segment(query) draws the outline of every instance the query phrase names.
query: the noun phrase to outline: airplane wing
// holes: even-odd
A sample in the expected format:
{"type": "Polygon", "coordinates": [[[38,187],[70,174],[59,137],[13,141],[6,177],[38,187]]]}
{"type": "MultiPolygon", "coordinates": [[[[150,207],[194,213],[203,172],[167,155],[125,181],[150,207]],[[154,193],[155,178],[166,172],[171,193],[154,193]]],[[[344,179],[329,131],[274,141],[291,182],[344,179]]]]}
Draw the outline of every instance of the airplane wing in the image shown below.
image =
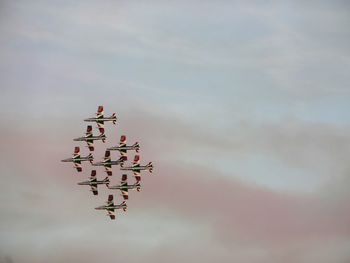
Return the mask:
{"type": "Polygon", "coordinates": [[[87,139],[86,141],[89,149],[90,151],[94,151],[93,140],[91,140],[87,139]]]}
{"type": "Polygon", "coordinates": [[[109,176],[112,175],[112,168],[111,164],[106,163],[111,161],[110,152],[111,151],[105,151],[104,162],[105,162],[104,166],[106,171],[109,176]]]}
{"type": "Polygon", "coordinates": [[[133,163],[133,165],[139,165],[140,163],[140,156],[139,155],[135,155],[133,163]]]}
{"type": "Polygon", "coordinates": [[[92,169],[90,178],[91,180],[96,179],[96,173],[97,175],[96,170],[93,170],[92,169]]]}
{"type": "Polygon", "coordinates": [[[127,156],[127,150],[125,149],[120,149],[119,152],[122,157],[127,156]]]}
{"type": "Polygon", "coordinates": [[[92,136],[92,126],[90,125],[87,126],[86,135],[88,136],[92,136]]]}
{"type": "Polygon", "coordinates": [[[75,162],[74,165],[78,172],[82,172],[82,168],[80,160],[79,162],[75,162]]]}
{"type": "Polygon", "coordinates": [[[108,176],[112,176],[112,167],[109,165],[105,165],[104,168],[105,166],[105,170],[108,176]]]}
{"type": "Polygon", "coordinates": [[[122,176],[121,183],[121,190],[120,188],[123,197],[125,201],[126,200],[128,199],[128,197],[127,178],[127,174],[123,174],[122,176]]]}
{"type": "MultiPolygon", "coordinates": [[[[104,117],[104,110],[103,106],[99,106],[97,111],[96,116],[99,119],[104,117]]],[[[99,129],[100,133],[104,134],[104,121],[102,120],[97,120],[96,122],[99,129]]]]}
{"type": "Polygon", "coordinates": [[[91,191],[92,191],[94,195],[98,195],[97,185],[91,185],[91,191]]]}
{"type": "Polygon", "coordinates": [[[73,155],[73,159],[74,158],[80,157],[80,147],[75,147],[73,155]]]}
{"type": "Polygon", "coordinates": [[[124,199],[124,200],[128,200],[128,190],[126,187],[125,189],[121,189],[121,193],[124,199]]]}
{"type": "Polygon", "coordinates": [[[106,160],[110,159],[110,155],[111,155],[109,150],[106,150],[105,153],[104,159],[106,160]]]}
{"type": "Polygon", "coordinates": [[[110,194],[108,197],[107,205],[114,205],[113,200],[113,195],[110,194]]]}
{"type": "Polygon", "coordinates": [[[119,147],[120,146],[125,146],[126,144],[126,136],[124,135],[122,135],[120,139],[119,147]]]}
{"type": "Polygon", "coordinates": [[[112,220],[116,219],[115,218],[115,215],[113,211],[107,210],[109,211],[107,211],[109,216],[111,219],[112,220]]]}
{"type": "Polygon", "coordinates": [[[98,118],[99,117],[102,116],[103,118],[104,112],[104,107],[102,106],[98,106],[98,109],[96,114],[98,118]]]}
{"type": "Polygon", "coordinates": [[[140,182],[141,180],[141,175],[140,171],[133,171],[134,176],[136,180],[136,182],[140,182]]]}
{"type": "Polygon", "coordinates": [[[127,174],[123,174],[122,177],[121,182],[122,186],[123,184],[127,184],[127,174]]]}
{"type": "Polygon", "coordinates": [[[105,133],[104,125],[104,121],[100,120],[99,120],[95,123],[97,123],[97,127],[98,127],[100,133],[103,134],[105,133]]]}

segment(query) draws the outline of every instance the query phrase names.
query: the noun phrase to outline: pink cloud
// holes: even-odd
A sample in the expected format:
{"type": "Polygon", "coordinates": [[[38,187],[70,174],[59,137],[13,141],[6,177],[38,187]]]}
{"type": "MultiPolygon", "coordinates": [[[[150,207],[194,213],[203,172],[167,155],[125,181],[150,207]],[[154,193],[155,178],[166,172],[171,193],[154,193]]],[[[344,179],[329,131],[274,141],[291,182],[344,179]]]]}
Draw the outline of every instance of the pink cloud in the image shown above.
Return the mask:
{"type": "Polygon", "coordinates": [[[180,215],[187,218],[191,218],[199,223],[208,223],[219,239],[227,241],[239,239],[251,242],[284,245],[296,243],[302,241],[307,241],[337,237],[350,237],[350,210],[348,206],[335,203],[328,204],[323,202],[322,194],[316,195],[278,192],[252,185],[228,178],[214,170],[209,171],[200,167],[193,167],[168,164],[158,164],[155,177],[149,178],[145,173],[144,177],[144,191],[148,191],[143,196],[144,200],[138,205],[140,209],[150,206],[167,209],[158,213],[168,212],[180,215]]]}

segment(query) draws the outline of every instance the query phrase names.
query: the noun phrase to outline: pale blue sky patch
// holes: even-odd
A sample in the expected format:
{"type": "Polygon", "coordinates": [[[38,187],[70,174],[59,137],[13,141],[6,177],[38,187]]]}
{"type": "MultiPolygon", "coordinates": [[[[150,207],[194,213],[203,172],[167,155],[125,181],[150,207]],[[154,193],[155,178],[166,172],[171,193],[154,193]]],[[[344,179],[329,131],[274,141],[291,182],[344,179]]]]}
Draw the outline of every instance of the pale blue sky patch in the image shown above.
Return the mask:
{"type": "MultiPolygon", "coordinates": [[[[314,258],[320,263],[343,260],[347,257],[343,250],[348,244],[349,236],[341,227],[348,218],[348,210],[339,204],[348,203],[349,197],[344,187],[348,174],[350,111],[349,4],[345,1],[215,1],[112,1],[3,1],[0,5],[0,98],[2,141],[0,167],[6,182],[1,188],[0,208],[3,212],[1,218],[1,253],[12,256],[15,262],[47,262],[49,257],[55,262],[95,262],[99,260],[133,262],[197,261],[202,254],[202,263],[218,260],[222,262],[287,262],[288,256],[295,255],[294,262],[308,262],[314,258]],[[59,160],[71,155],[75,143],[71,139],[84,133],[87,124],[82,119],[93,116],[98,105],[104,105],[106,115],[116,112],[120,122],[115,126],[106,125],[109,146],[116,145],[122,133],[127,134],[130,144],[139,139],[142,149],[142,161],[154,161],[156,175],[144,179],[160,192],[149,193],[147,188],[130,200],[130,211],[111,224],[103,213],[94,213],[93,207],[106,202],[107,190],[95,199],[87,189],[81,189],[75,183],[84,176],[75,177],[71,166],[62,166],[59,160]],[[218,177],[225,182],[239,181],[243,191],[254,196],[253,189],[262,189],[268,195],[267,202],[278,203],[270,219],[278,222],[284,207],[310,229],[317,229],[317,236],[299,235],[295,237],[282,231],[257,238],[269,224],[260,221],[259,202],[243,203],[241,211],[258,215],[255,219],[240,217],[228,208],[233,200],[217,200],[226,205],[225,209],[200,206],[183,209],[198,191],[205,198],[211,190],[204,182],[194,181],[197,170],[209,173],[203,176],[209,181],[218,177]],[[316,200],[326,199],[335,212],[324,209],[311,220],[300,205],[306,193],[316,200]],[[161,182],[177,185],[177,178],[181,178],[183,184],[193,185],[186,197],[181,196],[182,189],[176,190],[184,202],[179,207],[162,187],[161,182]],[[229,230],[241,218],[242,222],[233,228],[244,236],[248,233],[252,242],[241,242],[235,233],[221,230],[221,219],[229,221],[225,227],[229,230]],[[340,250],[329,245],[329,236],[338,237],[340,250]],[[314,251],[323,251],[329,247],[327,260],[317,257],[314,251]],[[256,219],[255,230],[244,222],[256,219]],[[182,255],[174,254],[176,247],[184,247],[182,255]],[[204,213],[193,212],[198,207],[209,209],[204,213]],[[331,197],[337,195],[340,188],[342,193],[334,202],[331,197]],[[283,198],[291,192],[293,196],[288,202],[283,198]]],[[[299,230],[292,219],[283,225],[286,229],[299,230]]],[[[103,156],[103,147],[95,152],[97,159],[103,156]]],[[[211,191],[208,202],[216,196],[211,191]]],[[[117,174],[113,180],[116,184],[119,179],[117,174]]],[[[86,153],[85,145],[80,148],[86,153]]],[[[315,201],[316,206],[324,207],[315,201]]]]}

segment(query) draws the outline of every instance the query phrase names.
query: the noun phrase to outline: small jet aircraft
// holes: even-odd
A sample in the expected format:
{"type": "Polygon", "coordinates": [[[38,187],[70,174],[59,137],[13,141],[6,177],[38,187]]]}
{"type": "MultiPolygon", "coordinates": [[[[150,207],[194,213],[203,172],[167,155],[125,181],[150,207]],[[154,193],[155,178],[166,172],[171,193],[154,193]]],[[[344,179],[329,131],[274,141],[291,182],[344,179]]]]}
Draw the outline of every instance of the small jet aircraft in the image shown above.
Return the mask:
{"type": "Polygon", "coordinates": [[[80,149],[79,147],[75,147],[73,156],[72,158],[68,158],[60,161],[65,162],[72,162],[74,163],[74,167],[76,168],[78,172],[81,172],[82,170],[81,162],[84,161],[89,161],[92,165],[93,157],[91,153],[87,156],[85,157],[81,157],[80,154],[80,149]]]}
{"type": "Polygon", "coordinates": [[[109,195],[108,200],[106,205],[104,205],[94,208],[97,210],[106,210],[107,212],[107,216],[108,216],[113,220],[115,219],[115,215],[114,213],[115,209],[123,209],[125,212],[127,209],[127,205],[125,201],[125,200],[120,204],[119,205],[115,205],[113,201],[113,195],[109,195]]]}
{"type": "Polygon", "coordinates": [[[115,123],[116,125],[117,118],[115,113],[114,113],[109,117],[104,117],[104,110],[103,106],[99,106],[95,117],[84,119],[84,121],[89,122],[96,122],[98,127],[101,134],[104,134],[104,122],[107,121],[112,121],[114,125],[115,123]]]}
{"type": "Polygon", "coordinates": [[[106,149],[111,151],[114,150],[118,150],[120,152],[121,156],[126,156],[128,150],[136,150],[134,151],[139,152],[140,147],[138,142],[136,142],[132,145],[129,145],[129,147],[126,143],[126,136],[124,135],[122,135],[120,139],[120,141],[119,146],[116,146],[108,148],[106,149]]]}
{"type": "Polygon", "coordinates": [[[87,144],[90,151],[94,151],[93,141],[96,140],[102,140],[102,142],[105,142],[106,138],[105,134],[102,133],[98,136],[94,136],[92,132],[92,126],[90,125],[87,126],[86,135],[83,137],[81,137],[73,139],[75,141],[86,141],[87,144]]]}
{"type": "Polygon", "coordinates": [[[94,195],[98,195],[98,191],[97,189],[98,185],[105,184],[108,188],[109,182],[110,182],[108,177],[100,181],[97,180],[96,175],[96,170],[92,170],[91,173],[90,180],[77,183],[79,184],[77,185],[90,185],[91,187],[91,191],[92,191],[94,195]]]}
{"type": "Polygon", "coordinates": [[[139,155],[135,155],[134,159],[133,164],[132,166],[126,167],[121,166],[120,170],[126,170],[133,171],[135,177],[137,181],[140,181],[141,179],[141,171],[144,170],[148,170],[151,174],[153,170],[153,166],[152,162],[150,162],[146,165],[142,166],[140,164],[140,157],[139,155]]]}
{"type": "Polygon", "coordinates": [[[101,162],[91,164],[94,166],[104,166],[105,168],[105,170],[108,176],[111,176],[112,174],[112,165],[119,165],[122,167],[124,163],[127,159],[127,157],[126,156],[122,156],[117,160],[113,161],[111,160],[110,151],[106,150],[104,160],[101,162]]]}
{"type": "Polygon", "coordinates": [[[119,185],[111,186],[107,185],[108,188],[111,189],[119,189],[121,192],[124,199],[124,200],[128,200],[128,190],[135,189],[139,192],[141,191],[141,186],[140,181],[136,181],[136,183],[131,185],[128,185],[127,180],[127,174],[123,174],[122,177],[121,184],[119,185]]]}

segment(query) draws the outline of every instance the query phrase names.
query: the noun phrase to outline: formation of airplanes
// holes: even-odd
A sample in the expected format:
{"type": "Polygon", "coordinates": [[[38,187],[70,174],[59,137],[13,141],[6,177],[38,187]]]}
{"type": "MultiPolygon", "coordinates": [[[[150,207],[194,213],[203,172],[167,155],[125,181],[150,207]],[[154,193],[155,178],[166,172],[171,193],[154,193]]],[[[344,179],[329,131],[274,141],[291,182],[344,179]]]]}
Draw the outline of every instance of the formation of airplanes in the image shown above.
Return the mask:
{"type": "MultiPolygon", "coordinates": [[[[119,145],[106,148],[102,161],[94,162],[94,158],[91,152],[83,158],[80,154],[80,146],[75,146],[73,155],[71,158],[63,159],[62,162],[72,162],[75,169],[79,172],[83,172],[82,163],[83,162],[88,160],[91,166],[99,167],[99,166],[103,167],[107,175],[103,180],[97,180],[97,171],[92,168],[89,180],[79,182],[78,185],[89,185],[94,196],[98,195],[98,185],[105,185],[107,190],[120,190],[123,200],[119,205],[115,205],[113,201],[113,194],[108,195],[108,200],[106,204],[95,208],[97,210],[106,210],[108,216],[112,219],[116,218],[115,210],[120,209],[127,210],[127,206],[126,202],[129,198],[129,190],[141,191],[141,171],[146,171],[153,172],[153,166],[152,161],[144,165],[140,165],[140,155],[138,154],[140,150],[140,146],[138,142],[127,146],[127,140],[125,135],[121,135],[119,145]],[[120,184],[110,186],[110,177],[114,174],[112,173],[113,167],[119,167],[119,170],[132,172],[135,178],[135,182],[132,184],[128,184],[128,177],[126,173],[122,174],[120,184]],[[131,165],[125,165],[125,163],[128,159],[127,155],[129,151],[134,151],[137,153],[134,157],[133,161],[131,165]],[[111,151],[118,151],[120,156],[117,160],[112,160],[111,151]]],[[[99,106],[95,117],[85,119],[86,122],[96,122],[100,135],[93,135],[93,131],[92,125],[88,125],[84,136],[73,139],[73,141],[82,142],[86,142],[90,152],[95,150],[94,141],[100,140],[104,143],[107,139],[104,126],[105,122],[111,122],[116,125],[117,118],[115,112],[109,117],[104,116],[104,106],[99,106]]]]}

